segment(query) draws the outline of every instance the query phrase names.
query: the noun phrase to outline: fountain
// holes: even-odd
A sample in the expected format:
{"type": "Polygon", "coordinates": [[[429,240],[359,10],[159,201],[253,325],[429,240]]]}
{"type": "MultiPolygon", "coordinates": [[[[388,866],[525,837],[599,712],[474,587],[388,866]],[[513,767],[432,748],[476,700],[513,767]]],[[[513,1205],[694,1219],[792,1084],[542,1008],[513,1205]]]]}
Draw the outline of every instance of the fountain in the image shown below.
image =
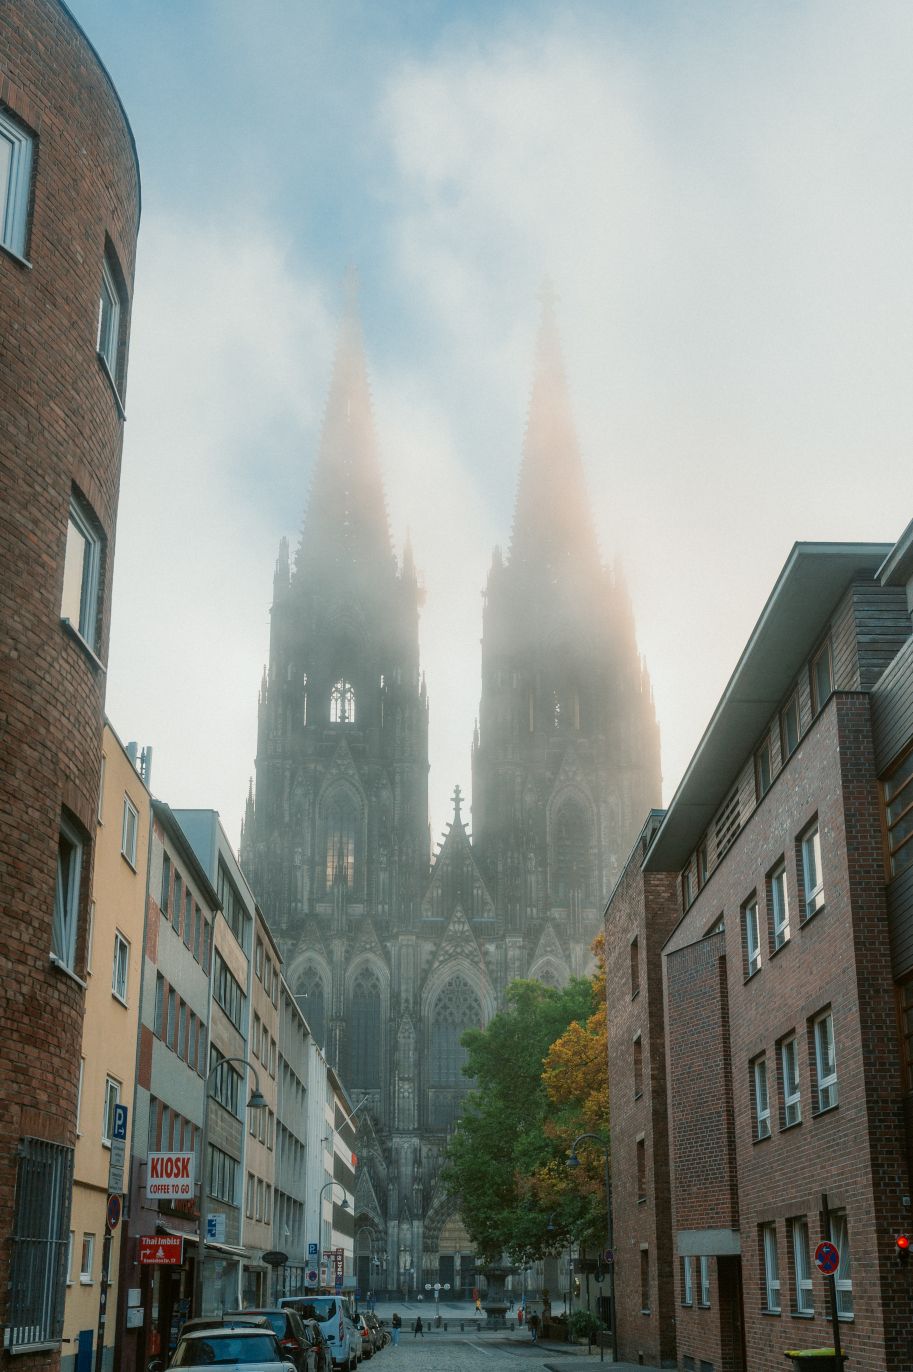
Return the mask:
{"type": "Polygon", "coordinates": [[[508,1305],[504,1284],[507,1278],[521,1269],[497,1261],[487,1265],[480,1269],[486,1280],[486,1294],[482,1303],[487,1317],[486,1327],[490,1329],[501,1329],[506,1327],[506,1313],[508,1305]]]}

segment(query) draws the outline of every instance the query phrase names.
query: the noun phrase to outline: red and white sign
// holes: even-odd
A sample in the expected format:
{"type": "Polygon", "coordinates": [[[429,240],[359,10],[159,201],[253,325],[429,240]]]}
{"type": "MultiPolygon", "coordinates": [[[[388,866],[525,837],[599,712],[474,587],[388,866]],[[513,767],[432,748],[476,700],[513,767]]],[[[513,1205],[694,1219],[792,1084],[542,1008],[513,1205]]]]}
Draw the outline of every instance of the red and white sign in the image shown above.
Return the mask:
{"type": "Polygon", "coordinates": [[[156,1264],[181,1266],[183,1259],[183,1236],[160,1236],[140,1236],[138,1254],[140,1265],[156,1264]]]}
{"type": "Polygon", "coordinates": [[[147,1160],[146,1179],[146,1199],[189,1199],[193,1197],[194,1183],[194,1154],[189,1153],[150,1153],[147,1160]]]}

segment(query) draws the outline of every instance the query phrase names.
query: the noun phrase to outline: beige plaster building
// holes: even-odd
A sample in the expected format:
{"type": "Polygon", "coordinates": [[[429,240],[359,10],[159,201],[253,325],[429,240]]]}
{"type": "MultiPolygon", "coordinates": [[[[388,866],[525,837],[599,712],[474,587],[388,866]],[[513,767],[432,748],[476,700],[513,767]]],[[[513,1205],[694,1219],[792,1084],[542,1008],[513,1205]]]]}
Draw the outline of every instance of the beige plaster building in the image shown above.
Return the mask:
{"type": "Polygon", "coordinates": [[[270,1298],[268,1269],[256,1261],[272,1247],[272,1228],[276,1174],[276,1126],[278,1103],[279,1020],[281,961],[277,947],[259,909],[255,908],[253,965],[250,986],[251,1008],[250,1059],[258,1073],[261,1091],[267,1102],[266,1109],[248,1111],[248,1129],[243,1240],[249,1258],[244,1297],[258,1304],[270,1298]]]}
{"type": "MultiPolygon", "coordinates": [[[[132,1115],[146,900],[151,805],[148,789],[135,763],[135,744],[129,754],[107,722],[104,731],[86,969],[86,985],[65,1307],[63,1369],[74,1368],[79,1350],[97,1346],[112,1136],[115,1132],[115,1106],[125,1105],[132,1115]]],[[[119,1255],[122,1227],[116,1227],[110,1242],[104,1342],[104,1368],[111,1366],[115,1341],[119,1255]]],[[[132,1120],[128,1114],[125,1153],[129,1159],[132,1120]]]]}

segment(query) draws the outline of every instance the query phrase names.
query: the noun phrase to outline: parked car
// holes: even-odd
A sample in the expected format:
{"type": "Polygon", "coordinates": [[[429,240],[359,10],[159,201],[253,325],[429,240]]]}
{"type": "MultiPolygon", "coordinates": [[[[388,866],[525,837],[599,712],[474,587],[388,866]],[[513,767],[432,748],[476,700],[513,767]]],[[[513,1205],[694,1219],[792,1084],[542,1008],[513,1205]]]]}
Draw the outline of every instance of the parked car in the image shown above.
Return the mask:
{"type": "Polygon", "coordinates": [[[375,1348],[373,1331],[364,1314],[358,1314],[353,1321],[361,1339],[363,1358],[370,1359],[373,1355],[375,1348]]]}
{"type": "Polygon", "coordinates": [[[272,1308],[252,1308],[239,1312],[228,1312],[226,1318],[262,1317],[276,1335],[284,1357],[293,1362],[298,1372],[317,1372],[317,1354],[312,1340],[304,1329],[300,1315],[294,1309],[272,1308]]]}
{"type": "Polygon", "coordinates": [[[181,1327],[180,1333],[183,1334],[199,1330],[221,1328],[248,1327],[252,1326],[268,1329],[272,1328],[265,1318],[244,1312],[239,1315],[200,1316],[187,1319],[181,1327]]]}
{"type": "Polygon", "coordinates": [[[363,1361],[365,1357],[370,1355],[365,1353],[363,1340],[360,1327],[356,1325],[351,1317],[348,1313],[344,1313],[343,1318],[348,1333],[355,1352],[356,1366],[363,1361]]]}
{"type": "Polygon", "coordinates": [[[382,1349],[387,1341],[387,1336],[381,1322],[374,1312],[369,1311],[364,1313],[364,1317],[372,1332],[372,1337],[375,1351],[382,1349]]]}
{"type": "Polygon", "coordinates": [[[283,1297],[278,1301],[279,1308],[296,1310],[304,1319],[313,1319],[317,1322],[329,1348],[333,1368],[353,1372],[361,1358],[361,1341],[346,1314],[346,1309],[341,1298],[334,1295],[315,1295],[283,1297]]]}
{"type": "Polygon", "coordinates": [[[332,1372],[332,1354],[319,1322],[315,1319],[302,1316],[302,1325],[313,1341],[317,1358],[317,1364],[318,1372],[332,1372]]]}
{"type": "Polygon", "coordinates": [[[255,1326],[239,1326],[233,1328],[199,1329],[180,1336],[170,1367],[184,1369],[211,1368],[215,1366],[229,1370],[241,1369],[245,1372],[297,1372],[292,1362],[284,1357],[273,1330],[255,1326]]]}

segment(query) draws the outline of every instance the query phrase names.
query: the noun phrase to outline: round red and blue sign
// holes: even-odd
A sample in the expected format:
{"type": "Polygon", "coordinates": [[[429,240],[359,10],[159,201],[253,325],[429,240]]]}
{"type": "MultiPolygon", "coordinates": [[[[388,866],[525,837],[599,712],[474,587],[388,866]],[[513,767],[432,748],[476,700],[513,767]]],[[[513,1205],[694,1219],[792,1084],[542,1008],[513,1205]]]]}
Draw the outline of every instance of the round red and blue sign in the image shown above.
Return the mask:
{"type": "Polygon", "coordinates": [[[831,1275],[836,1272],[839,1264],[839,1251],[835,1245],[828,1241],[823,1241],[816,1247],[814,1256],[816,1265],[821,1272],[826,1275],[831,1275]]]}

